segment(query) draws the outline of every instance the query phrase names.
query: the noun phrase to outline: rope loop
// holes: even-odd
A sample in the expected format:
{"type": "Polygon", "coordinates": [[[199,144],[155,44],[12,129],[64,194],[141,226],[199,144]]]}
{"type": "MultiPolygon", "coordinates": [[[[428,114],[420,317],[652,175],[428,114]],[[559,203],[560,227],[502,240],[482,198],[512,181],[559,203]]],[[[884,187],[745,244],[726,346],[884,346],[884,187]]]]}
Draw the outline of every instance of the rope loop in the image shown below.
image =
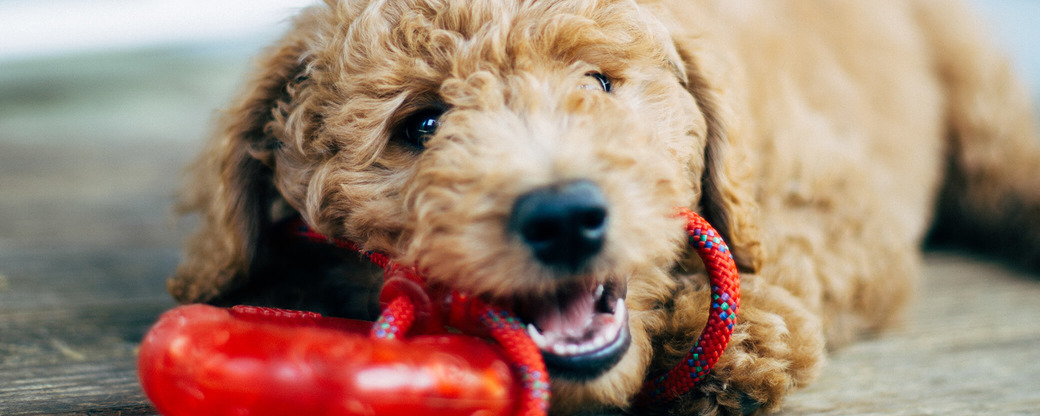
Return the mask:
{"type": "Polygon", "coordinates": [[[711,289],[711,302],[708,321],[697,341],[682,360],[667,373],[647,380],[636,401],[640,406],[663,405],[687,393],[706,377],[722,355],[729,341],[735,324],[740,301],[738,272],[731,252],[719,233],[703,218],[689,209],[680,209],[678,214],[685,219],[689,245],[695,250],[703,262],[709,278],[711,289]]]}

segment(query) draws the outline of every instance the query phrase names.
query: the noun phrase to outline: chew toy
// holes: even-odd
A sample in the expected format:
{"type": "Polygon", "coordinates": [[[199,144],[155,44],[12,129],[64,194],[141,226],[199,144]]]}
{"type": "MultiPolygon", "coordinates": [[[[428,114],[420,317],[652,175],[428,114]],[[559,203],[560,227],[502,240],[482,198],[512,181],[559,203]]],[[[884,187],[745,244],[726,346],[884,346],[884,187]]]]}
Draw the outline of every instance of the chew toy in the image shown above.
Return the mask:
{"type": "Polygon", "coordinates": [[[144,340],[139,358],[139,373],[144,390],[162,415],[395,415],[446,416],[480,414],[491,416],[511,415],[520,392],[507,363],[493,345],[473,337],[461,335],[418,336],[405,341],[368,338],[371,322],[330,318],[306,312],[247,307],[226,309],[203,305],[189,305],[173,309],[163,315],[144,340]]]}
{"type": "MultiPolygon", "coordinates": [[[[399,266],[380,253],[363,253],[384,268],[386,281],[381,296],[384,312],[376,323],[327,317],[308,312],[241,306],[229,309],[198,305],[181,306],[165,313],[144,338],[139,359],[139,375],[145,392],[162,415],[321,415],[438,416],[442,415],[545,416],[549,404],[548,375],[538,349],[513,314],[447,288],[428,287],[415,269],[399,266]],[[446,334],[448,328],[468,335],[446,334]]],[[[660,406],[688,392],[707,374],[720,357],[730,337],[739,305],[739,281],[731,253],[715,230],[697,214],[682,208],[690,243],[705,264],[713,291],[708,323],[686,357],[668,373],[648,379],[636,401],[639,406],[660,406]]],[[[352,242],[326,238],[303,227],[296,234],[356,250],[352,242]]]]}

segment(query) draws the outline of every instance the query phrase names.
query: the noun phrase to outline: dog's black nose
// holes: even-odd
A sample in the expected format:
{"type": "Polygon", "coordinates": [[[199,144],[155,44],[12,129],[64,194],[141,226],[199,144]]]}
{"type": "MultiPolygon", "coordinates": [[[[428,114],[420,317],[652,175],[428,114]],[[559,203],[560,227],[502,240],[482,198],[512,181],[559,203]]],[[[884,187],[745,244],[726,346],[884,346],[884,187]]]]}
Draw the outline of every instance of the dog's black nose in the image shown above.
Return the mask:
{"type": "Polygon", "coordinates": [[[520,197],[513,207],[510,227],[530,248],[537,259],[545,265],[576,273],[602,249],[606,237],[608,210],[607,202],[600,188],[588,181],[576,181],[537,189],[520,197]]]}

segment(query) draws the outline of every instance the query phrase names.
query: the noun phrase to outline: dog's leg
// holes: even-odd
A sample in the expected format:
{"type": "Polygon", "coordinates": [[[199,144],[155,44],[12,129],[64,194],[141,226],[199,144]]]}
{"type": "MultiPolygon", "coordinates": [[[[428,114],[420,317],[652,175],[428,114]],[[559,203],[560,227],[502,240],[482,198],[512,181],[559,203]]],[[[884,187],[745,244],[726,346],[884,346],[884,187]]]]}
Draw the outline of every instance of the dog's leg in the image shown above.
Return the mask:
{"type": "MultiPolygon", "coordinates": [[[[831,218],[809,212],[782,211],[772,214],[766,234],[786,243],[771,245],[769,260],[758,273],[741,275],[741,304],[732,340],[719,362],[707,379],[673,410],[672,414],[693,415],[728,415],[779,410],[784,396],[814,380],[825,360],[825,348],[840,345],[866,333],[873,333],[897,321],[904,305],[913,292],[920,259],[911,232],[886,226],[886,215],[849,212],[850,217],[834,217],[825,224],[818,221],[812,226],[796,217],[831,218]]],[[[670,307],[672,315],[667,318],[672,326],[656,335],[655,370],[672,366],[692,343],[706,319],[706,306],[711,300],[702,278],[681,278],[670,307]]],[[[863,212],[883,212],[866,197],[862,204],[863,212]]]]}
{"type": "Polygon", "coordinates": [[[966,12],[954,10],[945,2],[932,2],[944,12],[925,10],[920,15],[936,50],[938,67],[947,90],[947,114],[950,131],[947,179],[942,193],[934,237],[941,241],[953,240],[977,246],[1007,257],[1035,270],[1040,270],[1040,139],[1037,135],[1036,116],[1027,89],[1016,79],[1009,61],[972,28],[980,26],[979,22],[966,12]]]}

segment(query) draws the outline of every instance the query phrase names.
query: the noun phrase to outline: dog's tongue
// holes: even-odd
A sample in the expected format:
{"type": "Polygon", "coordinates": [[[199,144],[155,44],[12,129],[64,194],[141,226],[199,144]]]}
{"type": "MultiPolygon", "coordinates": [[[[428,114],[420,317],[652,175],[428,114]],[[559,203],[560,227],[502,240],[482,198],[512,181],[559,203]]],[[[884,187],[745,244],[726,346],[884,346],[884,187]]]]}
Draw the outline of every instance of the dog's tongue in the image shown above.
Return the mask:
{"type": "Polygon", "coordinates": [[[555,298],[548,298],[527,306],[537,306],[535,310],[528,309],[528,314],[520,315],[529,317],[529,332],[542,350],[562,354],[566,353],[572,355],[597,350],[617,338],[624,319],[624,302],[611,296],[605,296],[604,285],[599,285],[594,288],[576,287],[572,290],[560,292],[555,298]]]}
{"type": "Polygon", "coordinates": [[[549,302],[543,312],[534,318],[535,325],[544,333],[552,333],[559,337],[578,340],[587,337],[592,329],[595,315],[595,306],[596,298],[594,293],[587,291],[581,291],[573,293],[565,299],[561,299],[557,302],[549,302]]]}

